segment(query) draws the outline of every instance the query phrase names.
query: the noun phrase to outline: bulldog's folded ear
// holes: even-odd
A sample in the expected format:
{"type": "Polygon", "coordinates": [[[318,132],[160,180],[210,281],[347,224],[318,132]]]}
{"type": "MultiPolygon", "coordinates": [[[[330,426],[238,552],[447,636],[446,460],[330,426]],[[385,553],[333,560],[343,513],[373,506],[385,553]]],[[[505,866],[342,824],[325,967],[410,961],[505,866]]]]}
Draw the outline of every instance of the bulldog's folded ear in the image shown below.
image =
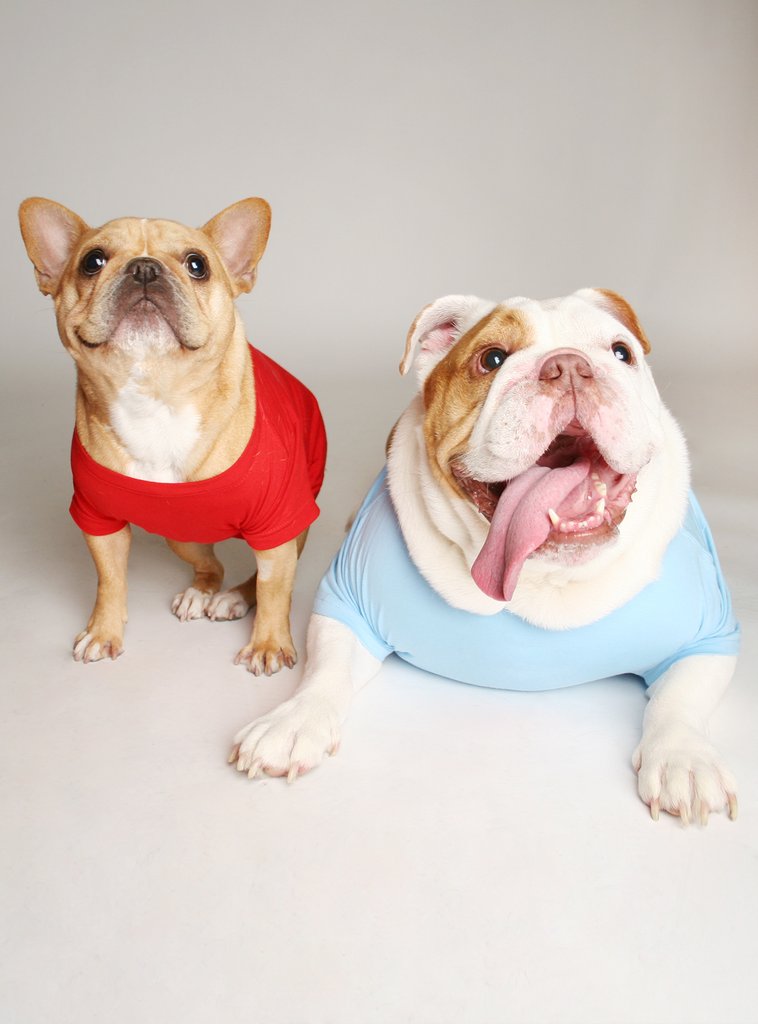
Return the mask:
{"type": "Polygon", "coordinates": [[[80,217],[64,206],[48,199],[33,197],[23,201],[18,209],[21,232],[28,255],[34,266],[38,287],[46,295],[55,293],[72,251],[78,240],[89,227],[80,217]]]}
{"type": "Polygon", "coordinates": [[[627,330],[637,338],[646,354],[650,352],[651,347],[646,335],[639,322],[635,312],[628,302],[620,295],[610,290],[595,288],[585,288],[575,294],[608,313],[621,323],[627,330]]]}
{"type": "Polygon", "coordinates": [[[247,198],[227,207],[204,225],[201,230],[210,237],[221,257],[235,288],[235,293],[250,291],[255,283],[257,265],[265,250],[270,230],[271,212],[269,204],[263,198],[247,198]]]}
{"type": "Polygon", "coordinates": [[[442,359],[463,334],[493,309],[496,303],[473,296],[451,295],[439,299],[422,309],[413,322],[407,336],[405,350],[400,366],[400,374],[405,375],[413,362],[416,345],[420,345],[417,366],[419,380],[423,380],[434,366],[442,359]]]}

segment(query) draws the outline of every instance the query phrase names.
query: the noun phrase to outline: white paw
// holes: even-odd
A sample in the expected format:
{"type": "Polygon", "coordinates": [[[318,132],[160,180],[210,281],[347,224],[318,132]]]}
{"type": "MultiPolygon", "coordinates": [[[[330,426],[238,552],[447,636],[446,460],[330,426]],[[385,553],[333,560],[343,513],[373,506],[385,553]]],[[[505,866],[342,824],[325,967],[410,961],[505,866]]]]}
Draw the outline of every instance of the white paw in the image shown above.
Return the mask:
{"type": "Polygon", "coordinates": [[[633,765],[638,774],[638,786],[640,797],[650,808],[651,816],[657,821],[661,809],[680,818],[684,826],[694,819],[706,826],[710,812],[717,812],[726,806],[731,820],[737,817],[737,804],[735,781],[730,771],[721,761],[717,751],[703,734],[686,725],[666,726],[644,736],[633,756],[633,765]]]}
{"type": "Polygon", "coordinates": [[[326,754],[336,754],[339,743],[339,721],[331,705],[322,698],[304,692],[296,695],[263,717],[251,723],[237,733],[229,759],[229,763],[236,763],[237,771],[246,771],[250,779],[262,773],[277,777],[286,776],[289,783],[318,765],[326,754]]]}
{"type": "Polygon", "coordinates": [[[191,586],[184,591],[176,595],[172,603],[172,611],[180,621],[186,621],[203,617],[210,601],[211,594],[199,590],[191,586]]]}
{"type": "Polygon", "coordinates": [[[245,616],[251,607],[242,595],[237,591],[233,589],[225,592],[215,594],[209,601],[205,611],[206,616],[214,621],[222,621],[239,619],[245,616]]]}

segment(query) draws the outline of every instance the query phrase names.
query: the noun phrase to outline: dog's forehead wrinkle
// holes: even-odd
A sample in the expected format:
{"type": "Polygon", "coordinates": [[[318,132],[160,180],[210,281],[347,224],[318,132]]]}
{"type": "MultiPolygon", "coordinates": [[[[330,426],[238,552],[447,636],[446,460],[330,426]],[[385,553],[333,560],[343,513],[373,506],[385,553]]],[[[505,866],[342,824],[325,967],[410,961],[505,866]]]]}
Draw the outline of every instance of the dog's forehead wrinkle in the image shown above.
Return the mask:
{"type": "Polygon", "coordinates": [[[518,351],[530,344],[530,326],[527,318],[522,311],[500,304],[491,309],[485,316],[481,317],[464,332],[459,343],[464,361],[474,351],[484,345],[503,345],[509,353],[518,351]]]}
{"type": "Polygon", "coordinates": [[[175,221],[151,218],[124,217],[107,222],[100,227],[94,229],[82,238],[79,255],[97,246],[104,248],[111,259],[118,259],[124,262],[139,256],[161,258],[168,255],[181,259],[188,248],[196,247],[207,254],[208,242],[196,229],[188,228],[175,221]]]}
{"type": "Polygon", "coordinates": [[[117,261],[119,265],[126,262],[130,259],[145,254],[146,248],[146,239],[139,218],[122,218],[117,220],[110,221],[83,237],[77,252],[73,255],[73,262],[77,265],[83,255],[95,248],[103,248],[110,263],[117,261]]]}
{"type": "MultiPolygon", "coordinates": [[[[580,297],[570,296],[539,301],[531,300],[518,300],[518,307],[527,319],[532,330],[534,347],[545,352],[555,348],[574,347],[603,349],[616,337],[638,344],[637,339],[618,321],[608,312],[589,303],[580,297]]],[[[509,300],[508,305],[514,305],[514,300],[509,300]]]]}

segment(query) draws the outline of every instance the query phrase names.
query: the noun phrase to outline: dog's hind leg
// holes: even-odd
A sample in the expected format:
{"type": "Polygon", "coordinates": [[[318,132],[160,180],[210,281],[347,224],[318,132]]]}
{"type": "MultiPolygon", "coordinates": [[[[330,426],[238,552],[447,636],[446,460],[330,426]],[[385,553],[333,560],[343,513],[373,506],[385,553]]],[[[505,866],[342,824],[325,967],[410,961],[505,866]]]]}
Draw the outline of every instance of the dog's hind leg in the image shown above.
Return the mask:
{"type": "Polygon", "coordinates": [[[172,612],[182,621],[200,618],[204,615],[211,599],[219,590],[223,581],[224,571],[223,566],[214,553],[213,545],[190,542],[180,542],[166,538],[168,545],[177,556],[193,567],[194,575],[191,585],[185,590],[177,594],[172,603],[172,612]]]}
{"type": "MultiPolygon", "coordinates": [[[[257,571],[244,582],[214,595],[208,603],[205,614],[214,621],[225,621],[238,619],[243,617],[257,604],[257,571]]],[[[296,538],[298,559],[302,553],[308,534],[308,528],[296,538]]]]}
{"type": "Polygon", "coordinates": [[[242,618],[256,605],[257,579],[257,573],[254,573],[248,580],[229,589],[215,594],[208,603],[204,613],[213,621],[226,621],[242,618]]]}

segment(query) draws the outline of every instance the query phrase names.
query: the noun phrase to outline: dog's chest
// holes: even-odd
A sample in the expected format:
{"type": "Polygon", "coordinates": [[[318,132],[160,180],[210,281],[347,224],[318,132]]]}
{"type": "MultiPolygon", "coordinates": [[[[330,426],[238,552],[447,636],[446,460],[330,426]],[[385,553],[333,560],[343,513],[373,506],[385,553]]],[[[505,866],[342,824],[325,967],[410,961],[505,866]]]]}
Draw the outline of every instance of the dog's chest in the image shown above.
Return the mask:
{"type": "Polygon", "coordinates": [[[118,439],[130,457],[131,463],[125,470],[126,475],[150,481],[173,483],[185,480],[188,459],[199,438],[200,415],[195,407],[189,404],[176,408],[145,392],[139,378],[131,378],[119,392],[111,407],[111,424],[118,439]]]}

